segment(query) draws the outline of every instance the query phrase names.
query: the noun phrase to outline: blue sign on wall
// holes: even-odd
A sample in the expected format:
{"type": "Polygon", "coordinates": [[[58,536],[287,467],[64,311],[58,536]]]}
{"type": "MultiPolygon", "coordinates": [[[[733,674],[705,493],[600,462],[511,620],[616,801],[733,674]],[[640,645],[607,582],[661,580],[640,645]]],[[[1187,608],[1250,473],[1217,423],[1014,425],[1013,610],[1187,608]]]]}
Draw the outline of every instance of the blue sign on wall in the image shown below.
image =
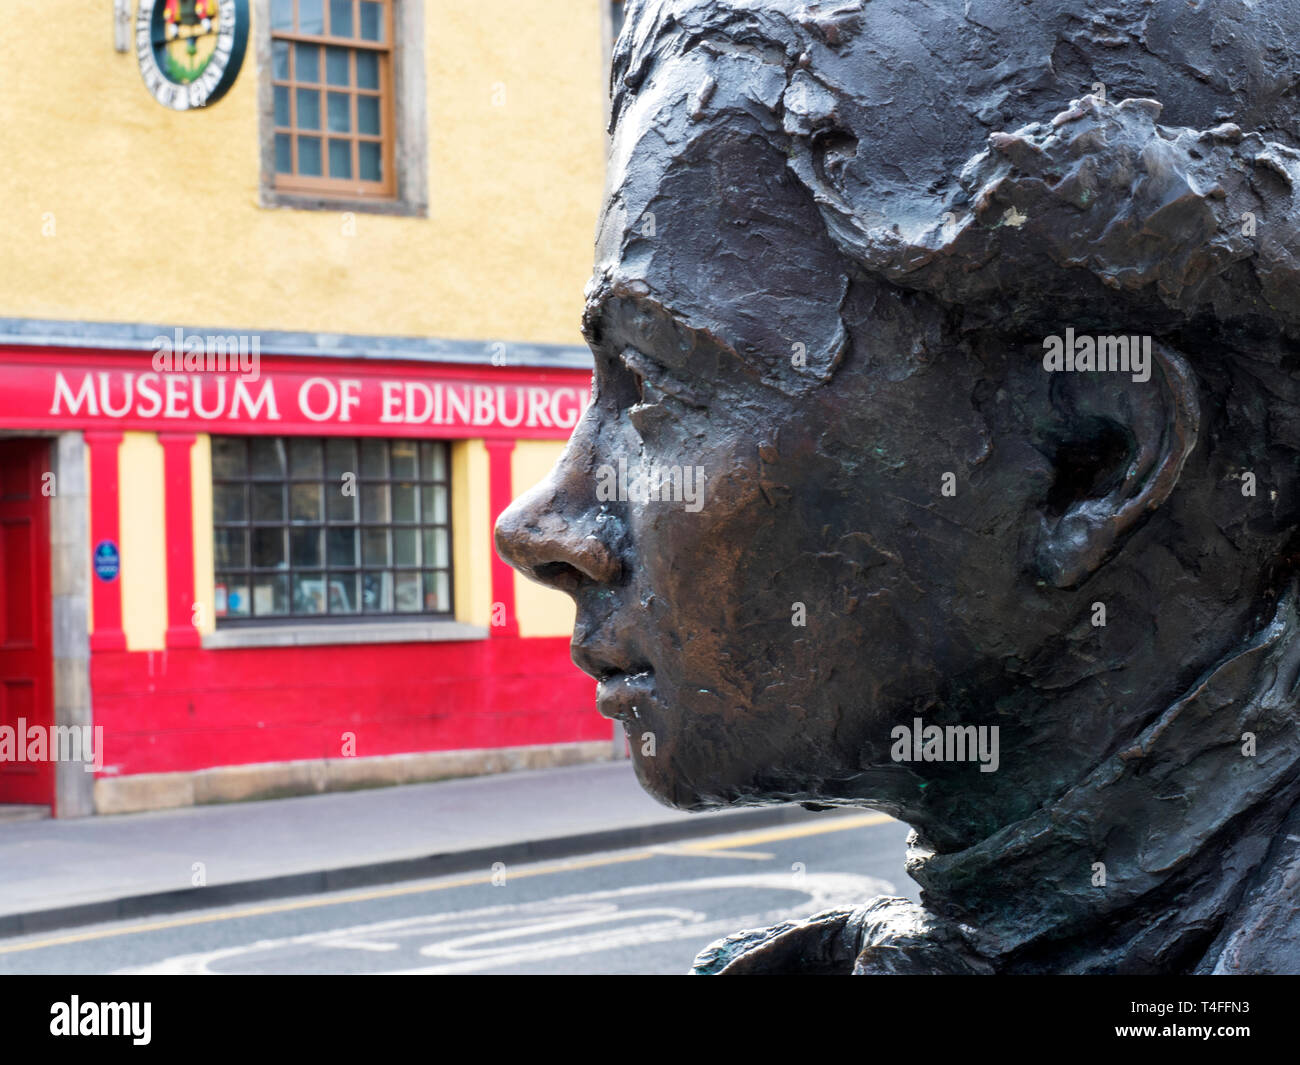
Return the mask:
{"type": "Polygon", "coordinates": [[[111,541],[102,541],[96,546],[93,557],[95,574],[101,581],[110,582],[118,577],[120,569],[120,556],[118,546],[111,541]]]}

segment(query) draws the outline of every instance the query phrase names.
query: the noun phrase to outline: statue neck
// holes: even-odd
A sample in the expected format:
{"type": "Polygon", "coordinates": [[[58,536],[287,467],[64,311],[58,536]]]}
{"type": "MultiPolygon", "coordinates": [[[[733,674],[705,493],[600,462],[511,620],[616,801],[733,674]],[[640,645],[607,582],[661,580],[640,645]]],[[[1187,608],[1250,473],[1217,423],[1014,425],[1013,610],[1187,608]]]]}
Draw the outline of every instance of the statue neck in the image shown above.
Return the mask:
{"type": "Polygon", "coordinates": [[[1296,727],[1296,688],[1300,675],[1300,626],[1295,585],[1281,598],[1272,622],[1245,646],[1225,658],[1153,721],[1131,746],[1100,763],[1075,786],[1028,817],[963,850],[941,854],[912,850],[907,869],[923,888],[923,904],[934,917],[955,923],[972,949],[995,963],[1049,953],[1063,971],[1177,968],[1178,954],[1207,946],[1264,856],[1263,848],[1300,794],[1300,731],[1296,727]]]}

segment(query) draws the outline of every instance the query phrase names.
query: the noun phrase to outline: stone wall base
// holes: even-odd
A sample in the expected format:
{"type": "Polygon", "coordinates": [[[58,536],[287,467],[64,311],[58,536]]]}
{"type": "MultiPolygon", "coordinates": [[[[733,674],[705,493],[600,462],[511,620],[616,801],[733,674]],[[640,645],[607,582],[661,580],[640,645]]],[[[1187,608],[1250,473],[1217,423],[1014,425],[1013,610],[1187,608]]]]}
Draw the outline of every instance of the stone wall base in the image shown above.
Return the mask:
{"type": "Polygon", "coordinates": [[[185,772],[144,774],[97,778],[94,783],[94,805],[96,814],[115,814],[219,803],[257,800],[405,784],[612,760],[614,746],[607,740],[600,741],[488,749],[428,752],[383,756],[251,764],[185,772]]]}

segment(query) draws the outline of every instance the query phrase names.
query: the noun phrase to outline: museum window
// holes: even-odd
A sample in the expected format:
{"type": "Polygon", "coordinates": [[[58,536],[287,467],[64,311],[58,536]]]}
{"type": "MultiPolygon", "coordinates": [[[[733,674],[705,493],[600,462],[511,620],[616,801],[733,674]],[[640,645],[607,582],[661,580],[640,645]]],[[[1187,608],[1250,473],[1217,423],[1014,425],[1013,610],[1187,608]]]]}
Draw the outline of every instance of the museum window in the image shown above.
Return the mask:
{"type": "Polygon", "coordinates": [[[452,601],[449,452],[446,442],[366,438],[212,437],[215,586],[215,612],[220,626],[261,623],[408,618],[451,615],[452,601]]]}
{"type": "Polygon", "coordinates": [[[267,30],[258,40],[262,58],[263,204],[273,206],[427,214],[422,0],[260,0],[267,30]]]}

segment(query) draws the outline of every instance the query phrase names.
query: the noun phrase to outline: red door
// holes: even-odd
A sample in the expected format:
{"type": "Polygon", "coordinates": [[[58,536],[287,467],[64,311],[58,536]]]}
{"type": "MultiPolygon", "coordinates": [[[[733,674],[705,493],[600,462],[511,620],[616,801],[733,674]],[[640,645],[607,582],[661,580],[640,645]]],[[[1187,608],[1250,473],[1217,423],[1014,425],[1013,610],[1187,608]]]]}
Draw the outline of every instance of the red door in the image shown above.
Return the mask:
{"type": "Polygon", "coordinates": [[[54,804],[54,774],[48,751],[53,721],[49,511],[48,500],[42,489],[49,456],[48,440],[0,440],[0,731],[0,803],[54,804]],[[44,761],[26,761],[26,738],[33,728],[45,729],[44,761]]]}

